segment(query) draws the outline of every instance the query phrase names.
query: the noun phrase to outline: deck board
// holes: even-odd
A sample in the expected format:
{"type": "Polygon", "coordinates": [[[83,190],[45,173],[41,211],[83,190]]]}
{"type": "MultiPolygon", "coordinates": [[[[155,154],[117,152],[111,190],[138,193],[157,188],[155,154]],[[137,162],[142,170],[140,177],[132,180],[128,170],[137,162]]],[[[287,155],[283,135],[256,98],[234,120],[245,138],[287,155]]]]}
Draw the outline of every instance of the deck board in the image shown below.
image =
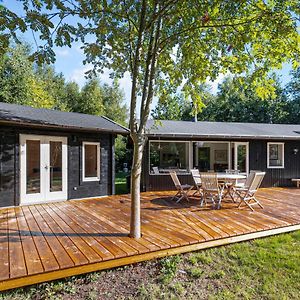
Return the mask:
{"type": "Polygon", "coordinates": [[[238,209],[236,204],[229,201],[224,202],[221,210],[212,210],[210,206],[200,207],[198,198],[192,198],[190,202],[175,203],[171,199],[173,192],[153,192],[143,193],[141,197],[142,238],[138,240],[128,238],[130,218],[130,195],[111,196],[95,199],[61,202],[11,208],[0,209],[0,290],[21,286],[112,267],[128,264],[153,258],[211,247],[300,229],[300,190],[295,188],[274,188],[270,189],[261,189],[258,197],[265,209],[256,208],[256,212],[252,212],[246,207],[238,209]]]}

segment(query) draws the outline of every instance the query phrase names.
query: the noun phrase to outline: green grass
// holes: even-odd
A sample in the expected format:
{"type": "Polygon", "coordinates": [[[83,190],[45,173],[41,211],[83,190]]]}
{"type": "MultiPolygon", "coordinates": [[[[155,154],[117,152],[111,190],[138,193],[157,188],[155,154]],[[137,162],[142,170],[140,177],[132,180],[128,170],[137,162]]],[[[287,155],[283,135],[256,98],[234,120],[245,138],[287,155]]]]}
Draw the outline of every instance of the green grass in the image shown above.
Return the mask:
{"type": "Polygon", "coordinates": [[[300,231],[257,240],[224,246],[165,258],[116,269],[88,274],[50,283],[46,283],[22,289],[17,289],[0,295],[0,300],[17,299],[21,300],[28,299],[72,299],[76,294],[76,299],[207,299],[211,300],[218,299],[300,299],[300,231]]]}
{"type": "Polygon", "coordinates": [[[127,190],[126,177],[128,174],[129,173],[122,172],[118,172],[116,173],[115,184],[115,193],[118,194],[125,194],[129,193],[128,188],[127,190]]]}

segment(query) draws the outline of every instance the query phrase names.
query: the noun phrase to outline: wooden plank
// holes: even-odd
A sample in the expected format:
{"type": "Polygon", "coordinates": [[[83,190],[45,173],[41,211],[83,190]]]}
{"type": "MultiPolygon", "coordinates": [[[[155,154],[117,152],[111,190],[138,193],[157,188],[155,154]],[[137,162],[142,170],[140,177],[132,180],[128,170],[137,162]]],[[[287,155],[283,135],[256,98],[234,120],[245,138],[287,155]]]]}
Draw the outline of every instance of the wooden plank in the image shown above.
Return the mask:
{"type": "Polygon", "coordinates": [[[41,205],[40,205],[35,208],[40,212],[40,213],[51,229],[52,231],[65,249],[75,265],[80,265],[88,263],[87,259],[62,229],[52,218],[48,213],[45,207],[41,205]]]}
{"type": "Polygon", "coordinates": [[[55,234],[48,225],[37,209],[36,206],[30,206],[31,213],[32,213],[39,227],[41,232],[44,236],[50,248],[58,263],[61,269],[62,268],[68,268],[74,266],[74,263],[63,246],[61,244],[57,238],[55,234]]]}
{"type": "Polygon", "coordinates": [[[122,258],[81,266],[74,267],[69,269],[62,270],[29,276],[17,279],[0,282],[0,291],[38,283],[67,277],[107,269],[135,263],[147,260],[160,258],[166,256],[179,254],[223,245],[250,240],[293,231],[300,230],[300,225],[294,225],[285,227],[248,234],[247,234],[200,243],[186,246],[172,248],[172,249],[163,250],[122,258]]]}
{"type": "Polygon", "coordinates": [[[47,242],[36,222],[36,221],[28,207],[22,207],[23,215],[24,215],[28,225],[28,227],[35,243],[38,252],[45,271],[46,272],[59,269],[59,267],[58,263],[47,242]]]}
{"type": "Polygon", "coordinates": [[[16,208],[16,217],[18,224],[21,239],[23,248],[24,255],[28,273],[28,275],[34,274],[41,273],[44,271],[42,263],[40,258],[30,231],[22,210],[21,208],[16,208]]]}
{"type": "Polygon", "coordinates": [[[0,281],[4,280],[9,278],[9,246],[8,239],[9,241],[8,231],[8,216],[7,209],[3,209],[1,214],[0,215],[0,254],[1,252],[0,259],[0,281]]]}
{"type": "Polygon", "coordinates": [[[45,205],[49,214],[62,229],[64,232],[72,241],[81,252],[87,259],[91,263],[100,261],[102,258],[97,250],[95,250],[94,244],[95,242],[93,238],[86,236],[84,240],[79,234],[82,234],[82,230],[76,231],[77,230],[71,221],[68,220],[62,211],[56,211],[56,207],[52,204],[45,205]]]}
{"type": "Polygon", "coordinates": [[[14,208],[12,208],[8,210],[8,216],[7,214],[8,221],[8,225],[9,247],[9,253],[10,273],[10,278],[22,277],[23,276],[27,275],[27,270],[23,251],[22,242],[20,236],[14,208]]]}

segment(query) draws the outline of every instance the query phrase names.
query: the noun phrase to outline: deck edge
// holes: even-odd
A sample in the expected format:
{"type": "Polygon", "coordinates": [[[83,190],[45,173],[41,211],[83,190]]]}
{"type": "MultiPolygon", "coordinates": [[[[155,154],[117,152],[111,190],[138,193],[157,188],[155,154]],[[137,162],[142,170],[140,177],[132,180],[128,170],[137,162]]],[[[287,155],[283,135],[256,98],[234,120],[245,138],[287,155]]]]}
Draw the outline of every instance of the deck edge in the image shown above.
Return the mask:
{"type": "Polygon", "coordinates": [[[274,235],[300,230],[300,224],[282,227],[251,233],[213,240],[189,245],[165,249],[127,257],[93,263],[50,272],[12,279],[7,280],[0,282],[0,291],[3,291],[16,288],[23,287],[44,282],[56,280],[78,275],[122,266],[167,256],[191,252],[210,248],[234,243],[241,242],[274,235]]]}

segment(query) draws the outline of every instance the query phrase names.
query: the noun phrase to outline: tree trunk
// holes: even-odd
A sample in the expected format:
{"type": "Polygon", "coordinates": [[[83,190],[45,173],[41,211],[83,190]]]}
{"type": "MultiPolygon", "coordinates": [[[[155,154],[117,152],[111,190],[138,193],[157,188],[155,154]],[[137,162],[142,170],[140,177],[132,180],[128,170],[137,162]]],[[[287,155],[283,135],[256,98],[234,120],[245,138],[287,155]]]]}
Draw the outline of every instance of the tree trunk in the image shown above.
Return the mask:
{"type": "Polygon", "coordinates": [[[137,239],[141,238],[141,228],[140,205],[140,185],[141,181],[142,161],[144,147],[145,141],[143,134],[130,133],[132,138],[134,147],[133,160],[131,174],[131,209],[130,232],[130,236],[137,239]]]}

